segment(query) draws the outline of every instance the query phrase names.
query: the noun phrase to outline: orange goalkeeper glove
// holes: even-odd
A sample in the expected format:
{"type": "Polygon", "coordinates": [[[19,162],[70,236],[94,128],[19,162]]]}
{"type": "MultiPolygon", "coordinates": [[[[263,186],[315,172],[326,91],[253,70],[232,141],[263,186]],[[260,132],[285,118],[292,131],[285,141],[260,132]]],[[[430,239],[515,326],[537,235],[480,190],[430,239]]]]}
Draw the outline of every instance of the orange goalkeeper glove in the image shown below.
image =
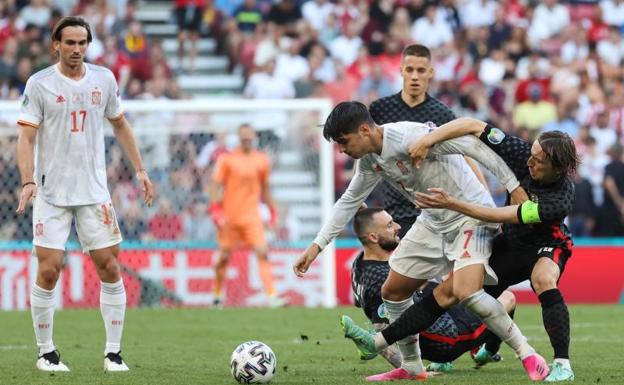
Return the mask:
{"type": "Polygon", "coordinates": [[[224,213],[223,208],[219,202],[214,202],[209,206],[208,210],[207,210],[213,222],[217,228],[221,228],[225,223],[225,217],[224,213]]]}

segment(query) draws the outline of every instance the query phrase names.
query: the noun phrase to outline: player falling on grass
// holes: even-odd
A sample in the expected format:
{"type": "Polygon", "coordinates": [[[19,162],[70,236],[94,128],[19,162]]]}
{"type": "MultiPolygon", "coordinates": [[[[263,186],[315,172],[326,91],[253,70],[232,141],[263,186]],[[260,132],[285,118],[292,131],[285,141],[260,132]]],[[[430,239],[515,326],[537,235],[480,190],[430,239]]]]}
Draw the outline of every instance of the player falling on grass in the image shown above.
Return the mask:
{"type": "Polygon", "coordinates": [[[466,135],[476,136],[503,159],[514,172],[530,199],[521,204],[497,208],[490,208],[466,202],[441,189],[433,189],[430,194],[417,194],[417,203],[422,207],[451,209],[483,221],[504,223],[503,233],[496,238],[490,263],[499,277],[498,285],[486,288],[488,292],[495,296],[509,286],[529,279],[542,307],[543,323],[554,351],[554,361],[546,381],[574,380],[574,376],[569,360],[570,325],[568,309],[557,286],[566,264],[572,253],[572,238],[563,221],[571,211],[574,199],[574,183],[569,176],[575,172],[578,162],[574,141],[567,134],[557,131],[545,132],[532,144],[513,136],[506,135],[503,131],[478,120],[463,118],[440,128],[425,136],[411,149],[416,162],[424,159],[429,149],[445,140],[466,135]]]}
{"type": "Polygon", "coordinates": [[[271,224],[276,222],[276,212],[269,185],[270,163],[267,154],[254,148],[256,133],[249,124],[242,124],[238,130],[240,146],[230,153],[221,155],[218,159],[212,179],[210,214],[217,228],[219,249],[215,269],[215,280],[213,305],[220,308],[223,304],[222,291],[226,275],[226,268],[233,250],[240,243],[252,249],[259,261],[260,277],[263,283],[271,308],[285,305],[284,299],[277,296],[268,255],[269,248],[260,214],[260,203],[262,199],[269,207],[271,215],[271,224]]]}
{"type": "MultiPolygon", "coordinates": [[[[381,287],[388,275],[390,269],[388,261],[392,252],[396,249],[400,240],[398,236],[400,227],[386,211],[380,208],[364,208],[357,212],[353,220],[354,231],[363,246],[363,251],[354,259],[351,276],[352,286],[357,306],[361,308],[377,332],[388,326],[388,322],[381,294],[381,287]]],[[[454,305],[431,326],[419,335],[419,343],[423,358],[433,362],[427,367],[428,371],[448,372],[453,368],[452,361],[469,350],[478,367],[501,359],[497,353],[483,359],[475,354],[484,343],[489,352],[497,352],[501,343],[501,339],[491,333],[477,316],[461,305],[454,305]]],[[[401,366],[401,356],[395,344],[378,353],[397,368],[401,366]]],[[[498,299],[504,306],[508,314],[512,315],[515,308],[515,297],[510,291],[504,291],[498,299]]],[[[425,288],[414,296],[414,302],[420,301],[426,294],[431,292],[438,284],[430,280],[425,288]]]]}
{"type": "MultiPolygon", "coordinates": [[[[341,151],[358,160],[355,174],[345,192],[334,206],[332,218],[323,227],[313,242],[293,265],[294,273],[302,277],[324,247],[339,234],[380,180],[388,181],[407,198],[413,200],[415,192],[440,185],[466,200],[495,208],[491,197],[459,154],[467,155],[483,164],[499,178],[517,200],[524,195],[515,176],[495,152],[473,137],[463,137],[440,144],[432,151],[435,155],[423,161],[421,169],[413,167],[409,152],[409,146],[431,130],[427,125],[413,122],[392,123],[381,126],[375,124],[365,106],[357,102],[344,102],[337,105],[326,120],[323,133],[326,139],[337,142],[341,151]]],[[[526,341],[501,304],[482,290],[483,283],[494,284],[498,280],[488,264],[493,238],[498,226],[481,222],[448,210],[429,210],[424,210],[402,240],[389,261],[391,270],[382,288],[382,295],[389,317],[392,322],[413,305],[412,294],[429,279],[453,272],[452,277],[436,289],[437,302],[428,297],[423,301],[425,310],[418,315],[429,326],[448,308],[458,301],[482,318],[490,330],[511,346],[521,360],[531,379],[542,379],[547,375],[548,368],[545,362],[526,341]]],[[[390,341],[384,341],[384,335],[377,334],[378,347],[386,347],[397,341],[403,358],[402,367],[375,377],[370,380],[418,379],[427,378],[414,336],[406,336],[390,341]]]]}
{"type": "Polygon", "coordinates": [[[136,177],[143,190],[145,204],[152,205],[153,187],[145,170],[130,125],[124,117],[117,84],[111,71],[103,67],[84,63],[85,53],[92,39],[90,26],[81,17],[64,17],[56,24],[52,32],[52,46],[60,61],[28,78],[18,123],[20,128],[17,146],[17,158],[22,184],[17,213],[23,213],[28,203],[33,199],[33,243],[38,262],[36,281],[31,288],[30,300],[33,323],[39,355],[36,365],[42,371],[68,371],[52,341],[55,288],[63,263],[65,245],[74,219],[81,246],[92,258],[101,283],[100,306],[105,325],[106,339],[104,366],[105,371],[128,371],[127,366],[120,355],[126,303],[126,295],[118,260],[119,244],[122,240],[107,185],[104,138],[104,123],[106,119],[112,124],[114,133],[136,171],[136,177]]]}

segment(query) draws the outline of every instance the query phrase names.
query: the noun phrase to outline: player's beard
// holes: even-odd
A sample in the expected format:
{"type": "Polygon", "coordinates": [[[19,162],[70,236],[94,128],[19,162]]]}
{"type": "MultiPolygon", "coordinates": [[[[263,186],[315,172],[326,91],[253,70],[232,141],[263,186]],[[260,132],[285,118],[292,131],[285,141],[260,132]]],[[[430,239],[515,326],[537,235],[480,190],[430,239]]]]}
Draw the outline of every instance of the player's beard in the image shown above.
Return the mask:
{"type": "Polygon", "coordinates": [[[381,238],[378,242],[379,247],[386,251],[390,252],[395,250],[399,243],[396,239],[385,239],[381,238]]]}

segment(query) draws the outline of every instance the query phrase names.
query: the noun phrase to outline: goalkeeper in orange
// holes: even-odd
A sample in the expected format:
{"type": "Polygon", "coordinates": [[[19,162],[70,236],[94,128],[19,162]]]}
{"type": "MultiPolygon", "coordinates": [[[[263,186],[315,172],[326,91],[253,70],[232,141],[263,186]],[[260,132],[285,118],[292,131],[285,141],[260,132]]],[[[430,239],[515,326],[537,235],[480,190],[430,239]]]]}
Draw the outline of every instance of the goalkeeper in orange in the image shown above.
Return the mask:
{"type": "Polygon", "coordinates": [[[259,260],[260,277],[263,283],[268,299],[269,306],[276,307],[285,305],[283,299],[277,297],[270,264],[268,260],[268,244],[260,212],[260,204],[262,200],[268,205],[270,212],[269,226],[274,226],[277,218],[274,202],[269,187],[270,164],[268,155],[254,148],[256,134],[252,126],[243,123],[238,130],[240,146],[229,153],[221,155],[217,160],[210,189],[211,201],[209,212],[216,226],[219,249],[215,267],[215,277],[213,306],[220,308],[223,304],[223,290],[226,274],[226,268],[234,248],[241,244],[245,247],[251,248],[259,260]]]}

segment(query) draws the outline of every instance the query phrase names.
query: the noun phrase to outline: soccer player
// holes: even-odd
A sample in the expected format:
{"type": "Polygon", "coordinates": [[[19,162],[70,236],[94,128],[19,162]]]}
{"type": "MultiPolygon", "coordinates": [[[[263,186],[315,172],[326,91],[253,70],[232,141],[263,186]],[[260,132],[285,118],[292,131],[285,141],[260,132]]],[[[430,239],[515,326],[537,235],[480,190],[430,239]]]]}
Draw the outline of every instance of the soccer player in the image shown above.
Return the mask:
{"type": "MultiPolygon", "coordinates": [[[[388,181],[408,199],[413,199],[413,193],[438,185],[471,202],[477,202],[485,206],[495,207],[491,197],[459,154],[467,155],[479,161],[494,173],[517,199],[519,183],[511,171],[494,152],[476,138],[467,136],[444,142],[433,149],[434,156],[425,159],[420,170],[413,167],[408,150],[410,145],[431,130],[427,125],[413,122],[392,123],[381,126],[376,125],[365,106],[357,102],[344,102],[337,105],[326,120],[323,133],[326,139],[337,142],[341,151],[357,160],[355,174],[347,189],[335,205],[332,217],[323,227],[315,239],[294,264],[295,275],[302,276],[321,251],[343,228],[381,179],[388,181]]],[[[483,291],[482,285],[497,283],[496,276],[488,264],[493,238],[498,226],[489,225],[447,210],[424,210],[402,240],[389,261],[391,270],[382,288],[382,295],[390,320],[393,321],[413,305],[412,295],[427,279],[453,272],[444,290],[439,290],[437,294],[442,303],[429,300],[424,306],[427,310],[419,314],[422,320],[429,326],[449,307],[459,301],[483,320],[491,330],[514,349],[531,379],[543,379],[547,374],[548,369],[544,361],[525,340],[520,331],[498,301],[483,291]]],[[[385,330],[374,339],[367,333],[361,334],[369,343],[363,354],[368,355],[397,342],[403,358],[402,367],[382,375],[377,380],[412,379],[424,379],[426,375],[417,346],[412,336],[405,336],[400,340],[384,341],[385,330]]],[[[355,327],[345,324],[346,329],[357,331],[355,327]]]]}
{"type": "MultiPolygon", "coordinates": [[[[400,71],[402,79],[402,89],[399,93],[379,99],[371,103],[369,110],[372,118],[378,125],[401,121],[430,122],[437,127],[456,118],[454,113],[442,102],[428,94],[429,83],[434,75],[434,69],[431,63],[431,52],[427,47],[419,44],[412,44],[403,49],[400,71]]],[[[384,207],[401,226],[400,237],[402,238],[415,221],[420,211],[412,202],[404,197],[387,182],[382,182],[382,195],[384,207]]],[[[477,165],[467,157],[469,164],[480,180],[486,183],[477,165]]]]}
{"type": "MultiPolygon", "coordinates": [[[[353,222],[354,231],[363,246],[363,250],[354,261],[351,276],[352,286],[357,306],[361,307],[377,332],[387,326],[387,319],[381,296],[381,288],[390,270],[388,260],[400,241],[398,234],[400,227],[386,211],[380,208],[365,208],[359,210],[355,215],[353,222]]],[[[497,354],[485,356],[479,353],[484,349],[496,353],[502,341],[488,330],[478,317],[461,305],[457,305],[452,307],[424,332],[420,334],[419,343],[423,358],[433,362],[426,368],[431,371],[441,371],[446,372],[452,369],[452,361],[469,350],[478,367],[490,362],[500,361],[501,357],[497,354]],[[483,348],[479,349],[484,344],[483,348]]],[[[378,353],[395,367],[401,366],[401,357],[395,344],[378,353]]],[[[499,298],[508,314],[512,314],[515,308],[515,298],[511,292],[505,291],[499,298]]],[[[415,302],[421,301],[425,293],[430,293],[438,284],[430,280],[425,288],[414,296],[415,302]]]]}
{"type": "Polygon", "coordinates": [[[104,127],[105,119],[111,123],[115,135],[136,171],[136,177],[144,192],[144,203],[152,205],[153,187],[145,170],[130,126],[124,116],[114,75],[107,68],[84,63],[84,57],[92,37],[90,25],[81,17],[64,17],[54,27],[52,33],[52,47],[59,57],[59,62],[35,74],[28,79],[23,98],[18,124],[20,129],[17,146],[17,160],[22,182],[17,213],[23,213],[28,203],[33,199],[33,243],[38,262],[36,281],[31,288],[30,302],[34,329],[39,352],[36,367],[44,371],[68,371],[52,341],[55,288],[63,263],[65,245],[74,219],[81,246],[92,258],[101,283],[100,306],[105,325],[106,339],[104,366],[105,371],[128,371],[127,366],[120,355],[126,303],[126,295],[118,261],[119,245],[122,239],[107,186],[105,162],[104,127]]]}
{"type": "Polygon", "coordinates": [[[492,208],[473,204],[449,195],[442,189],[431,189],[430,194],[417,193],[417,203],[422,207],[451,209],[483,221],[504,223],[503,233],[495,239],[491,264],[499,276],[499,284],[486,289],[490,294],[496,295],[509,286],[529,279],[542,307],[543,323],[554,351],[554,361],[546,381],[552,382],[556,381],[573,380],[574,376],[569,360],[570,325],[568,309],[557,286],[566,264],[572,253],[572,237],[563,221],[572,208],[574,197],[574,184],[570,177],[575,172],[578,162],[574,141],[566,134],[559,131],[544,132],[531,144],[478,120],[463,118],[444,126],[425,136],[412,149],[416,161],[423,159],[428,149],[445,140],[465,135],[474,135],[498,154],[512,169],[531,199],[522,203],[499,208],[492,208]]]}
{"type": "Polygon", "coordinates": [[[276,223],[277,216],[269,185],[270,163],[267,154],[254,148],[256,134],[252,126],[243,123],[238,130],[240,144],[239,148],[218,158],[212,178],[211,195],[212,203],[209,210],[217,228],[219,249],[215,268],[214,307],[222,307],[222,292],[226,270],[233,249],[240,243],[252,249],[259,261],[260,277],[262,281],[271,307],[284,306],[284,300],[276,295],[270,262],[268,260],[268,243],[265,236],[264,226],[260,214],[260,205],[261,199],[268,205],[271,217],[270,224],[276,223]]]}

